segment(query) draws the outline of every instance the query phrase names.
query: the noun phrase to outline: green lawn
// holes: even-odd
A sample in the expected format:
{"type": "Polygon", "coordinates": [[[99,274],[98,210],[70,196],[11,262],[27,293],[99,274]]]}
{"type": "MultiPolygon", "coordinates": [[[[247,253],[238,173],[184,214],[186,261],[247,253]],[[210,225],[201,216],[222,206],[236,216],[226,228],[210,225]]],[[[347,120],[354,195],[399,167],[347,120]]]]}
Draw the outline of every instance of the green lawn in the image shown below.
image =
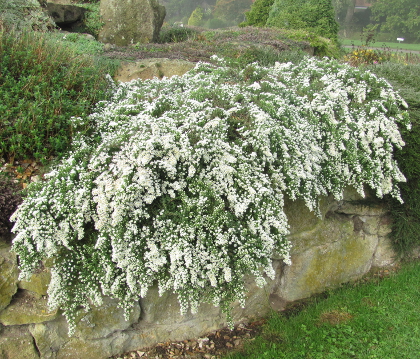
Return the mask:
{"type": "Polygon", "coordinates": [[[345,286],[335,291],[326,299],[315,300],[296,315],[288,316],[274,313],[268,321],[260,336],[248,344],[242,352],[230,354],[227,358],[232,359],[248,358],[297,359],[331,359],[350,358],[365,359],[369,358],[388,359],[420,359],[420,261],[404,264],[400,271],[382,280],[371,280],[367,283],[345,286]]]}
{"type": "MultiPolygon", "coordinates": [[[[420,44],[408,44],[403,42],[399,43],[383,42],[376,42],[372,44],[371,43],[370,47],[377,47],[381,48],[383,47],[385,48],[398,49],[416,51],[420,51],[420,44]]],[[[342,40],[340,40],[343,46],[360,46],[364,44],[365,43],[360,40],[340,39],[342,40]]]]}

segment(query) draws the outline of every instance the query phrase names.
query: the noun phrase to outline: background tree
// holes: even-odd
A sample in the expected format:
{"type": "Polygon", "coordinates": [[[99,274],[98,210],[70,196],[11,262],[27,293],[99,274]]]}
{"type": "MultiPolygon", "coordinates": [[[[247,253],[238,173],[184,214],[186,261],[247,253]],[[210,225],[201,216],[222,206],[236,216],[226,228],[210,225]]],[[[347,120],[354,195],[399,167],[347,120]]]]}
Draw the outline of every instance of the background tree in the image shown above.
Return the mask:
{"type": "Polygon", "coordinates": [[[271,8],[274,4],[274,0],[255,0],[251,7],[249,11],[245,13],[246,19],[240,26],[256,26],[261,27],[265,26],[268,19],[271,8]]]}
{"type": "Polygon", "coordinates": [[[183,21],[186,24],[188,20],[193,11],[200,5],[200,2],[196,0],[161,0],[160,3],[165,6],[167,13],[165,21],[171,23],[179,21],[183,21]]]}
{"type": "Polygon", "coordinates": [[[213,11],[213,17],[224,20],[227,24],[232,25],[236,25],[240,22],[244,20],[244,15],[247,10],[249,10],[252,4],[252,0],[217,0],[216,4],[213,11]]]}
{"type": "Polygon", "coordinates": [[[350,33],[351,26],[353,18],[355,11],[355,4],[356,0],[332,0],[332,4],[334,8],[335,12],[336,20],[339,24],[340,28],[344,31],[344,35],[350,33]]]}
{"type": "Polygon", "coordinates": [[[371,7],[372,14],[372,18],[377,24],[377,29],[381,32],[390,33],[394,41],[398,37],[402,37],[409,41],[420,41],[420,0],[376,0],[371,7]]]}
{"type": "Polygon", "coordinates": [[[188,25],[193,26],[200,26],[202,23],[204,12],[202,8],[201,7],[197,7],[191,14],[188,20],[188,25]]]}
{"type": "Polygon", "coordinates": [[[266,25],[280,28],[291,29],[304,29],[320,36],[328,38],[334,41],[337,41],[339,27],[337,22],[335,19],[335,12],[331,0],[275,0],[268,17],[266,25]]]}

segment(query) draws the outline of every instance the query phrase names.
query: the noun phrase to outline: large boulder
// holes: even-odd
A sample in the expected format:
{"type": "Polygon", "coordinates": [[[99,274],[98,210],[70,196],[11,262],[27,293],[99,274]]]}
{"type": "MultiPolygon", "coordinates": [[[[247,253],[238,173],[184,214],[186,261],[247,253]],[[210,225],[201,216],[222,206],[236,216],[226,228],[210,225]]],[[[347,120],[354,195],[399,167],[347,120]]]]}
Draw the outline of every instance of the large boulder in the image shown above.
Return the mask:
{"type": "Polygon", "coordinates": [[[131,44],[142,43],[156,42],[158,39],[159,32],[166,14],[165,7],[161,5],[155,0],[102,0],[100,6],[100,12],[104,25],[99,35],[99,41],[106,43],[114,44],[118,46],[127,46],[131,44]]]}

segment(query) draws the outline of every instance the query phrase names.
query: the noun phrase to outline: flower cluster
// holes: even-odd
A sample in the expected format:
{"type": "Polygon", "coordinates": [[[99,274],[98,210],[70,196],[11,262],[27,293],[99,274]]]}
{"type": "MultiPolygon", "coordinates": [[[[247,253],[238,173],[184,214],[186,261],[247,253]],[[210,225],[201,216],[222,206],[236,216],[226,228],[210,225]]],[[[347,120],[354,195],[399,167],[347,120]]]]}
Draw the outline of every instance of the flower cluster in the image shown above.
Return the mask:
{"type": "Polygon", "coordinates": [[[381,50],[376,50],[370,49],[365,46],[360,46],[344,57],[344,60],[353,66],[359,66],[365,64],[365,65],[374,64],[378,64],[386,61],[390,61],[392,56],[391,51],[381,50]]]}
{"type": "Polygon", "coordinates": [[[257,284],[264,285],[266,277],[273,278],[272,257],[275,252],[290,264],[287,218],[283,210],[285,195],[303,199],[311,210],[317,210],[319,196],[331,193],[339,199],[345,186],[355,186],[362,195],[365,184],[371,186],[380,197],[388,193],[399,198],[397,183],[405,180],[393,157],[393,149],[403,145],[397,124],[409,125],[406,114],[400,109],[405,103],[386,81],[373,75],[330,60],[306,59],[298,65],[282,64],[267,68],[253,64],[241,71],[232,69],[214,56],[214,64],[200,63],[185,76],[124,83],[115,86],[112,100],[98,104],[96,112],[85,119],[74,119],[78,124],[88,120],[97,130],[92,136],[75,139],[72,153],[50,173],[47,182],[33,186],[24,202],[13,215],[15,238],[13,248],[20,257],[22,276],[29,276],[43,258],[53,258],[52,279],[49,289],[49,303],[52,308],[62,307],[73,331],[77,307],[101,303],[101,294],[117,298],[127,313],[134,302],[145,296],[150,287],[157,284],[160,293],[171,291],[178,295],[182,313],[189,309],[195,312],[203,300],[218,305],[226,312],[235,299],[244,305],[245,291],[243,279],[248,273],[255,276],[257,284]]]}

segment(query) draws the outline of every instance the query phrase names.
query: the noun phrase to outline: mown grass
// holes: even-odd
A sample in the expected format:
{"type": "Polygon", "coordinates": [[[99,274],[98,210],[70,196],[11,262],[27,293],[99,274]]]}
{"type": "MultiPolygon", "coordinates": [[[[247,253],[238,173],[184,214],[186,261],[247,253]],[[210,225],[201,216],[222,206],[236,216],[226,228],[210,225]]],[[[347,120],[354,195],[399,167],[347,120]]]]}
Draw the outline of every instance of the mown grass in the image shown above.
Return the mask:
{"type": "Polygon", "coordinates": [[[362,359],[392,359],[397,358],[412,359],[420,357],[420,287],[417,282],[420,275],[420,262],[416,261],[404,264],[399,272],[381,280],[375,279],[367,282],[343,286],[330,294],[328,298],[315,300],[296,315],[289,317],[281,313],[273,313],[264,328],[261,335],[253,341],[248,343],[242,351],[229,354],[226,359],[252,358],[323,359],[357,358],[362,359]]]}
{"type": "MultiPolygon", "coordinates": [[[[420,44],[410,44],[402,42],[401,43],[385,42],[378,42],[380,41],[370,44],[370,47],[383,48],[387,48],[399,50],[420,51],[420,44]]],[[[343,46],[354,46],[356,47],[360,46],[365,45],[365,41],[360,40],[342,39],[340,41],[343,46]]]]}

